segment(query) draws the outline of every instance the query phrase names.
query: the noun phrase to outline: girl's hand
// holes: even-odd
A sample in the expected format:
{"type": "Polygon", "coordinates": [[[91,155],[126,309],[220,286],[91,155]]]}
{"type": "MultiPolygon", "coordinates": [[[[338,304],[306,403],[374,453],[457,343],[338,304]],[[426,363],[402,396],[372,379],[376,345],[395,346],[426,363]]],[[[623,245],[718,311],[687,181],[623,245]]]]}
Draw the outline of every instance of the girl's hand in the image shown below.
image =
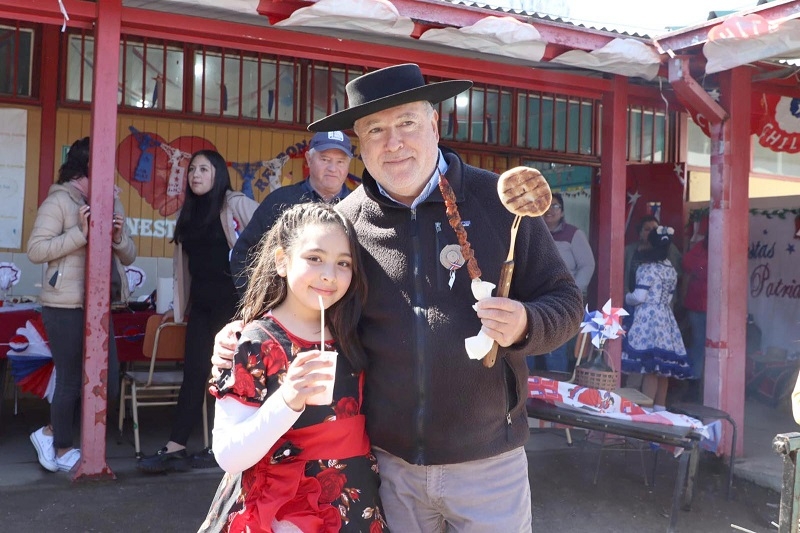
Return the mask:
{"type": "Polygon", "coordinates": [[[79,208],[79,222],[82,233],[84,237],[88,239],[90,209],[89,205],[84,205],[79,208]]]}
{"type": "Polygon", "coordinates": [[[279,390],[286,404],[297,413],[305,408],[307,398],[323,391],[325,387],[317,382],[324,380],[329,380],[331,377],[333,362],[319,359],[320,350],[313,350],[300,353],[291,364],[279,390]]]}
{"type": "Polygon", "coordinates": [[[124,221],[124,215],[117,213],[113,213],[112,232],[112,238],[113,244],[120,244],[122,240],[123,235],[124,221]]]}
{"type": "Polygon", "coordinates": [[[168,310],[163,314],[161,319],[161,323],[174,322],[174,310],[168,310]]]}
{"type": "Polygon", "coordinates": [[[243,329],[243,324],[241,320],[235,320],[226,325],[216,334],[214,346],[211,359],[212,365],[212,375],[214,379],[218,379],[224,369],[229,369],[233,366],[232,362],[240,335],[243,329]]]}

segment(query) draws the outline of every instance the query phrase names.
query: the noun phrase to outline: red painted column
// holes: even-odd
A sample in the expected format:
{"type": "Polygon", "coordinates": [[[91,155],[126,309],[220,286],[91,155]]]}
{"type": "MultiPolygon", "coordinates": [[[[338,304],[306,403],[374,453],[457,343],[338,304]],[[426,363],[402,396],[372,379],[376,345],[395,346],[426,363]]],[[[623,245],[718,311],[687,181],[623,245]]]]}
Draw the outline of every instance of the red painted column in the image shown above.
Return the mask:
{"type": "Polygon", "coordinates": [[[54,182],[54,172],[57,149],[55,144],[56,128],[57,92],[59,78],[58,69],[53,66],[59,64],[59,27],[44,24],[42,28],[42,53],[41,57],[39,90],[42,108],[40,140],[38,197],[38,206],[42,203],[46,197],[50,187],[54,182]]]}
{"type": "MultiPolygon", "coordinates": [[[[720,73],[721,93],[721,104],[731,117],[724,122],[711,124],[711,197],[709,219],[709,272],[707,317],[704,404],[721,409],[731,414],[740,429],[736,453],[740,455],[743,449],[744,414],[747,298],[747,256],[749,233],[748,194],[750,159],[750,72],[746,66],[720,73]]],[[[725,427],[725,450],[731,438],[730,431],[725,427]]]]}
{"type": "Polygon", "coordinates": [[[82,458],[74,479],[85,477],[115,477],[105,461],[106,443],[106,432],[110,298],[111,243],[115,162],[119,52],[122,0],[104,0],[97,3],[97,18],[95,29],[93,96],[91,112],[90,203],[91,209],[89,239],[87,255],[85,310],[85,348],[82,417],[82,458]]]}
{"type": "MultiPolygon", "coordinates": [[[[601,121],[601,171],[600,175],[598,220],[596,226],[599,231],[597,242],[598,288],[597,304],[599,308],[610,298],[614,307],[621,307],[623,303],[623,282],[626,199],[627,147],[627,120],[628,88],[627,77],[615,76],[612,82],[611,90],[603,95],[602,101],[603,105],[601,121]]],[[[617,340],[607,343],[607,349],[614,363],[616,369],[620,369],[621,353],[621,341],[617,340]]]]}

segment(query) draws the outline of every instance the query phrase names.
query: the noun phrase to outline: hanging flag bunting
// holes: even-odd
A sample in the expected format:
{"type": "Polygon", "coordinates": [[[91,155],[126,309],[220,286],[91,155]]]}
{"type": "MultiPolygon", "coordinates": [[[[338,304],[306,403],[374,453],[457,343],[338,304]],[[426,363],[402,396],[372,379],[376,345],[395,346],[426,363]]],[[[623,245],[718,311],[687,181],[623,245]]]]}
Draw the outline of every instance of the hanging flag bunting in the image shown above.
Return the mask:
{"type": "Polygon", "coordinates": [[[273,90],[268,90],[268,116],[272,116],[273,115],[273,111],[275,96],[275,91],[273,90]]]}
{"type": "Polygon", "coordinates": [[[152,79],[156,81],[155,82],[151,102],[151,108],[155,108],[158,107],[162,109],[164,108],[163,95],[163,84],[164,78],[159,74],[152,79]]]}
{"type": "Polygon", "coordinates": [[[262,177],[266,179],[268,183],[270,192],[272,192],[282,186],[282,170],[286,162],[290,159],[288,155],[282,154],[273,159],[261,162],[261,164],[265,169],[262,173],[262,177]]]}
{"type": "Polygon", "coordinates": [[[458,126],[457,111],[454,107],[454,109],[450,111],[448,120],[447,135],[449,137],[457,137],[458,133],[458,126]]]}
{"type": "Polygon", "coordinates": [[[154,154],[148,150],[160,146],[160,142],[154,139],[149,134],[140,132],[134,126],[129,126],[129,129],[136,140],[140,153],[134,173],[133,180],[143,183],[150,182],[152,173],[154,166],[154,154]]]}
{"type": "Polygon", "coordinates": [[[242,176],[243,180],[241,191],[246,196],[251,199],[254,199],[253,182],[256,171],[262,166],[262,162],[246,162],[248,163],[229,162],[228,165],[235,170],[242,176]]]}

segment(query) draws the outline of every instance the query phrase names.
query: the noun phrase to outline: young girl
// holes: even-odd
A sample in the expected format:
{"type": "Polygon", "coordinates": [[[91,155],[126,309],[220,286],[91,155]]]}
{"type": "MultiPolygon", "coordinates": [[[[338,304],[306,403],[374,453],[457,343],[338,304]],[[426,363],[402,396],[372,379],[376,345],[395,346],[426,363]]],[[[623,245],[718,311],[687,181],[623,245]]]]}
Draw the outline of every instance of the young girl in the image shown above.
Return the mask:
{"type": "Polygon", "coordinates": [[[210,390],[217,398],[212,447],[219,464],[227,473],[202,530],[300,532],[387,532],[379,497],[377,463],[370,451],[361,407],[365,356],[355,331],[366,296],[366,284],[353,227],[328,204],[305,203],[287,209],[262,241],[239,312],[245,325],[235,354],[233,370],[225,370],[210,390]],[[338,351],[332,404],[312,405],[310,398],[323,390],[322,380],[330,377],[332,363],[319,359],[321,335],[325,340],[324,351],[338,351]],[[320,331],[320,296],[325,310],[325,331],[320,331]],[[243,471],[240,482],[232,475],[243,471]]]}
{"type": "Polygon", "coordinates": [[[677,285],[677,274],[668,257],[674,231],[671,227],[659,226],[649,232],[648,239],[651,248],[642,255],[642,263],[637,267],[634,291],[626,294],[626,304],[634,306],[633,322],[623,341],[622,372],[645,374],[641,392],[654,399],[654,410],[664,410],[669,377],[684,379],[692,377],[692,370],[678,325],[672,311],[671,300],[677,285]]]}

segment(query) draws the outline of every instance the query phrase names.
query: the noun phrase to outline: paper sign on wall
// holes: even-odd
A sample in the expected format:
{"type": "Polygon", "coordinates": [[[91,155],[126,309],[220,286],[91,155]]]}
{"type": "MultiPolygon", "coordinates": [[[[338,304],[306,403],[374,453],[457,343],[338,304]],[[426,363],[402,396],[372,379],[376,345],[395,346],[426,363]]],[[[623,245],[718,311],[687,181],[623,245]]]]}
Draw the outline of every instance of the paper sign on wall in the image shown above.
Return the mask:
{"type": "Polygon", "coordinates": [[[0,110],[0,248],[8,248],[17,249],[21,248],[26,167],[27,129],[27,110],[22,109],[4,108],[0,110]]]}

